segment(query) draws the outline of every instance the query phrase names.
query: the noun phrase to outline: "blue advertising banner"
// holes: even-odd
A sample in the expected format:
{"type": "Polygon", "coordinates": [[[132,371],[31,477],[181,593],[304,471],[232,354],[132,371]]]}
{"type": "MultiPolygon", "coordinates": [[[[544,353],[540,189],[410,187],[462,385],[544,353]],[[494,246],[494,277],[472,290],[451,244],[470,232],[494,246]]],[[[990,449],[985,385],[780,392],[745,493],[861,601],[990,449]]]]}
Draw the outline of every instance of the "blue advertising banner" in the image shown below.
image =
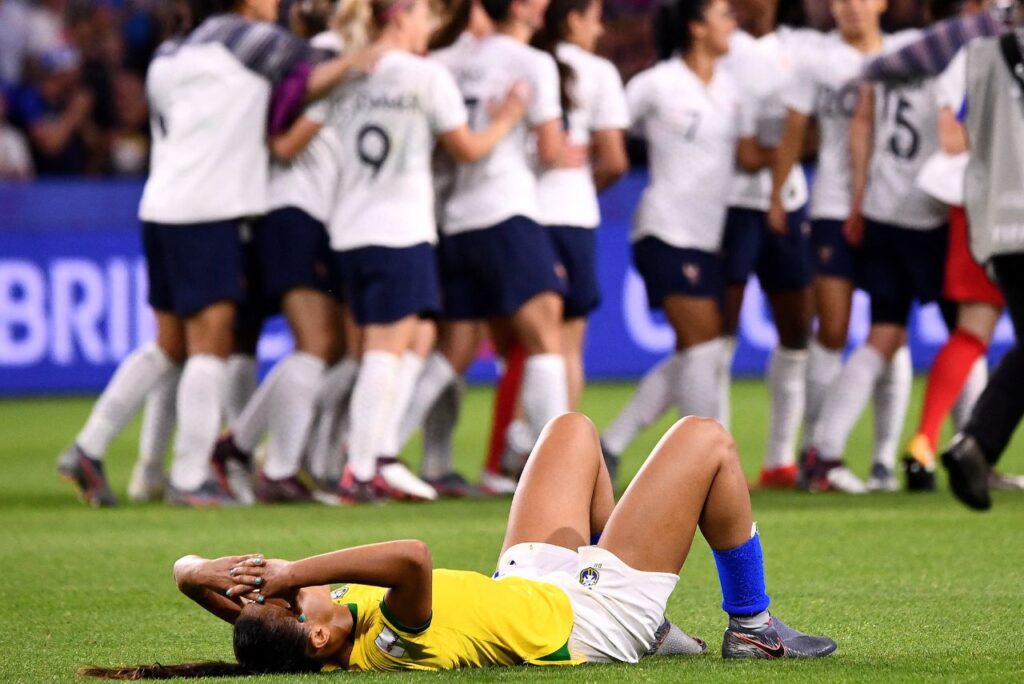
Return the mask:
{"type": "MultiPolygon", "coordinates": [[[[22,395],[99,391],[126,353],[153,337],[152,317],[146,304],[147,285],[136,211],[142,187],[139,183],[77,182],[0,185],[0,395],[22,395]]],[[[598,257],[603,306],[592,316],[586,351],[587,372],[592,379],[634,379],[672,350],[675,338],[663,318],[647,311],[643,282],[631,267],[628,234],[632,214],[647,175],[636,171],[601,197],[603,224],[598,234],[598,257]]],[[[769,354],[777,340],[765,300],[755,280],[749,284],[741,318],[741,334],[734,367],[737,374],[763,374],[769,354]]],[[[917,370],[926,369],[946,337],[946,330],[934,305],[915,311],[910,328],[912,354],[917,370]]],[[[292,349],[290,337],[280,318],[269,322],[258,351],[265,368],[292,349]]],[[[864,340],[868,325],[866,298],[858,294],[851,329],[851,345],[864,340]]],[[[495,377],[494,357],[485,351],[471,370],[470,380],[482,381],[495,377]]],[[[999,326],[991,354],[1000,355],[1012,341],[1012,329],[1005,319],[999,326]]]]}

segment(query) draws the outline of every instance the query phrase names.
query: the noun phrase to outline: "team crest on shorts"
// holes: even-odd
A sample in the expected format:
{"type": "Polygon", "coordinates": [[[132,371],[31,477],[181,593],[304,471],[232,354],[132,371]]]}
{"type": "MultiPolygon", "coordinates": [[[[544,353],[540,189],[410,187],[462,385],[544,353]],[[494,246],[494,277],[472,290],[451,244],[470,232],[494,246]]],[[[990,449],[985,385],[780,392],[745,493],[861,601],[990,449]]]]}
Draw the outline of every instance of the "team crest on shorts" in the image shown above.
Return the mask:
{"type": "Polygon", "coordinates": [[[699,284],[701,275],[701,270],[699,265],[694,263],[685,263],[682,267],[682,272],[685,278],[693,285],[699,284]]]}
{"type": "Polygon", "coordinates": [[[596,585],[599,581],[600,575],[597,569],[593,567],[588,567],[580,572],[579,581],[582,586],[586,588],[590,588],[596,585]]]}

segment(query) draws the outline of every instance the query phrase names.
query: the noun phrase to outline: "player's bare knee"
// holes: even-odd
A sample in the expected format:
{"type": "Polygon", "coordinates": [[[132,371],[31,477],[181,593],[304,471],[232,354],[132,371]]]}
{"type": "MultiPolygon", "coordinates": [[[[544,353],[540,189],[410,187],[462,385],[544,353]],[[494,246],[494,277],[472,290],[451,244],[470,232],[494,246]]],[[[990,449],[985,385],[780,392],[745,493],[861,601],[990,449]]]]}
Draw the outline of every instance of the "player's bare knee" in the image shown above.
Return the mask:
{"type": "Polygon", "coordinates": [[[718,463],[735,456],[735,443],[731,434],[721,423],[712,418],[693,416],[688,416],[677,421],[669,431],[668,436],[680,449],[684,449],[688,452],[699,453],[702,459],[718,463]]]}
{"type": "Polygon", "coordinates": [[[550,420],[545,429],[560,436],[564,436],[574,440],[598,440],[598,431],[590,418],[579,412],[569,412],[560,415],[550,420]]]}

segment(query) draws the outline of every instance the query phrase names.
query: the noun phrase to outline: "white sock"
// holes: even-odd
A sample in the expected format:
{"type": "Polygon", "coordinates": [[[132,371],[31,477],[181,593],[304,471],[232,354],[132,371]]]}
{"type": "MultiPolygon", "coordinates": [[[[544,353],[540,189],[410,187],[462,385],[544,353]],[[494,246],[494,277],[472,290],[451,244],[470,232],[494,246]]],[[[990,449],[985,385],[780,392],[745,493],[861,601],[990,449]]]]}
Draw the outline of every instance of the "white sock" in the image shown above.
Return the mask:
{"type": "Polygon", "coordinates": [[[400,440],[401,422],[405,416],[415,388],[426,363],[425,359],[410,351],[403,353],[396,384],[394,400],[390,409],[391,417],[385,430],[380,455],[397,457],[404,445],[400,440]]]}
{"type": "Polygon", "coordinates": [[[303,452],[315,412],[317,393],[326,365],[318,356],[296,351],[279,364],[282,369],[281,380],[275,384],[269,413],[268,430],[270,434],[266,460],[263,467],[264,476],[271,479],[282,479],[294,476],[300,468],[303,452]]]}
{"type": "Polygon", "coordinates": [[[179,490],[191,491],[197,489],[208,479],[210,456],[220,430],[226,389],[227,363],[214,355],[200,354],[189,358],[184,367],[179,385],[177,404],[178,435],[171,473],[171,484],[179,490]]]}
{"type": "Polygon", "coordinates": [[[112,441],[129,423],[149,393],[176,365],[154,342],[135,350],[124,359],[94,405],[87,422],[74,441],[91,458],[102,459],[112,441]]]}
{"type": "Polygon", "coordinates": [[[842,351],[829,349],[823,346],[817,340],[812,339],[809,344],[809,353],[807,365],[806,395],[804,421],[804,444],[812,442],[821,414],[822,408],[829,391],[842,369],[842,351]]]}
{"type": "Polygon", "coordinates": [[[811,443],[828,459],[842,458],[850,431],[854,427],[886,366],[884,359],[872,346],[865,344],[858,348],[850,357],[825,398],[811,443]]]}
{"type": "Polygon", "coordinates": [[[987,357],[983,355],[974,363],[952,411],[952,415],[955,427],[958,432],[962,430],[968,421],[976,403],[988,382],[989,375],[987,357]]]}
{"type": "Polygon", "coordinates": [[[912,361],[908,347],[902,346],[894,355],[879,378],[874,391],[874,423],[875,439],[872,462],[881,464],[891,471],[895,469],[897,455],[908,408],[913,379],[912,361]]]}
{"type": "Polygon", "coordinates": [[[435,352],[428,358],[408,404],[407,408],[399,423],[398,438],[399,451],[404,446],[412,435],[422,424],[426,415],[443,391],[457,380],[457,374],[443,354],[435,352]]]}
{"type": "Polygon", "coordinates": [[[401,357],[382,351],[367,351],[363,356],[358,376],[352,394],[350,407],[351,423],[348,463],[356,479],[363,481],[370,481],[375,473],[377,459],[380,455],[384,432],[389,425],[392,403],[394,399],[401,357]]]}
{"type": "Polygon", "coordinates": [[[809,353],[805,350],[795,350],[779,346],[773,350],[769,363],[767,378],[771,399],[770,434],[765,454],[764,469],[773,469],[791,465],[795,462],[796,438],[804,411],[806,386],[805,382],[809,353]]]}
{"type": "Polygon", "coordinates": [[[641,379],[628,403],[602,435],[602,441],[612,454],[620,455],[635,438],[638,433],[655,422],[673,406],[673,390],[676,378],[675,363],[677,359],[675,355],[670,355],[649,370],[641,379]]]}
{"type": "Polygon", "coordinates": [[[730,425],[731,413],[731,390],[732,366],[737,345],[737,337],[729,335],[721,337],[722,343],[718,381],[719,395],[719,414],[717,418],[722,425],[728,429],[730,425]]]}
{"type": "Polygon", "coordinates": [[[340,478],[343,465],[341,423],[348,414],[350,397],[359,369],[359,361],[347,356],[323,373],[316,400],[317,417],[309,438],[309,468],[314,477],[321,480],[336,480],[340,478]]]}
{"type": "Polygon", "coordinates": [[[285,363],[291,356],[277,363],[249,399],[241,413],[230,424],[233,439],[237,447],[244,452],[252,454],[259,442],[268,431],[271,413],[277,408],[274,401],[277,386],[283,382],[287,382],[288,368],[285,363]]]}
{"type": "Polygon", "coordinates": [[[225,404],[226,423],[233,424],[241,414],[257,389],[257,377],[258,363],[254,356],[246,354],[232,354],[227,360],[227,386],[225,404]]]}
{"type": "Polygon", "coordinates": [[[162,474],[165,460],[174,432],[176,421],[176,399],[179,381],[181,376],[181,368],[175,365],[150,391],[146,399],[139,439],[139,447],[136,468],[143,470],[148,474],[154,476],[162,474]]]}
{"type": "Polygon", "coordinates": [[[681,417],[691,415],[716,418],[720,415],[719,404],[721,394],[718,385],[720,374],[723,341],[719,338],[713,340],[693,346],[676,353],[677,380],[675,387],[676,404],[681,417]]]}
{"type": "Polygon", "coordinates": [[[524,415],[534,434],[539,435],[548,422],[555,417],[568,411],[568,384],[564,357],[559,354],[535,354],[528,357],[525,362],[521,394],[524,415]]]}
{"type": "Polygon", "coordinates": [[[453,470],[452,455],[452,438],[457,423],[465,384],[463,380],[452,384],[444,391],[427,414],[423,423],[423,451],[420,472],[423,479],[438,479],[453,470]]]}

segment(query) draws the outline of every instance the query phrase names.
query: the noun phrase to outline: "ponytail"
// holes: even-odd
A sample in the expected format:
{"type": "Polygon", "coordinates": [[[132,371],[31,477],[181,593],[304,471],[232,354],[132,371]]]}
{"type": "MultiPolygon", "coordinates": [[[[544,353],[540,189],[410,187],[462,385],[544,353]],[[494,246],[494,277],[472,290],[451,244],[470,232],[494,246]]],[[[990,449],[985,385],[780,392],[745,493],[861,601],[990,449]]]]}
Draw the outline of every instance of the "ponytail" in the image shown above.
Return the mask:
{"type": "Polygon", "coordinates": [[[78,676],[118,680],[170,679],[270,674],[312,673],[322,670],[322,664],[308,655],[306,651],[307,638],[305,629],[294,617],[284,618],[269,612],[272,608],[251,604],[242,609],[234,623],[233,646],[237,663],[211,661],[169,665],[160,664],[113,667],[85,667],[78,670],[78,676]]]}
{"type": "Polygon", "coordinates": [[[340,0],[334,20],[342,39],[345,53],[359,50],[366,47],[372,41],[373,31],[373,15],[369,0],[340,0]]]}
{"type": "Polygon", "coordinates": [[[569,14],[574,12],[582,14],[597,0],[551,0],[545,13],[544,24],[536,33],[530,43],[534,47],[550,54],[555,60],[559,73],[560,97],[563,113],[566,115],[578,105],[573,94],[577,77],[574,69],[568,64],[560,60],[557,55],[557,45],[566,39],[568,28],[567,22],[569,14]]]}
{"type": "Polygon", "coordinates": [[[113,680],[132,681],[151,679],[167,679],[239,676],[252,673],[238,664],[220,661],[201,662],[170,665],[155,664],[123,667],[82,667],[77,672],[78,676],[113,680]]]}
{"type": "Polygon", "coordinates": [[[473,0],[451,0],[445,3],[444,11],[441,17],[441,24],[432,34],[429,40],[428,47],[430,51],[439,50],[451,46],[468,27],[470,21],[473,0]]]}

